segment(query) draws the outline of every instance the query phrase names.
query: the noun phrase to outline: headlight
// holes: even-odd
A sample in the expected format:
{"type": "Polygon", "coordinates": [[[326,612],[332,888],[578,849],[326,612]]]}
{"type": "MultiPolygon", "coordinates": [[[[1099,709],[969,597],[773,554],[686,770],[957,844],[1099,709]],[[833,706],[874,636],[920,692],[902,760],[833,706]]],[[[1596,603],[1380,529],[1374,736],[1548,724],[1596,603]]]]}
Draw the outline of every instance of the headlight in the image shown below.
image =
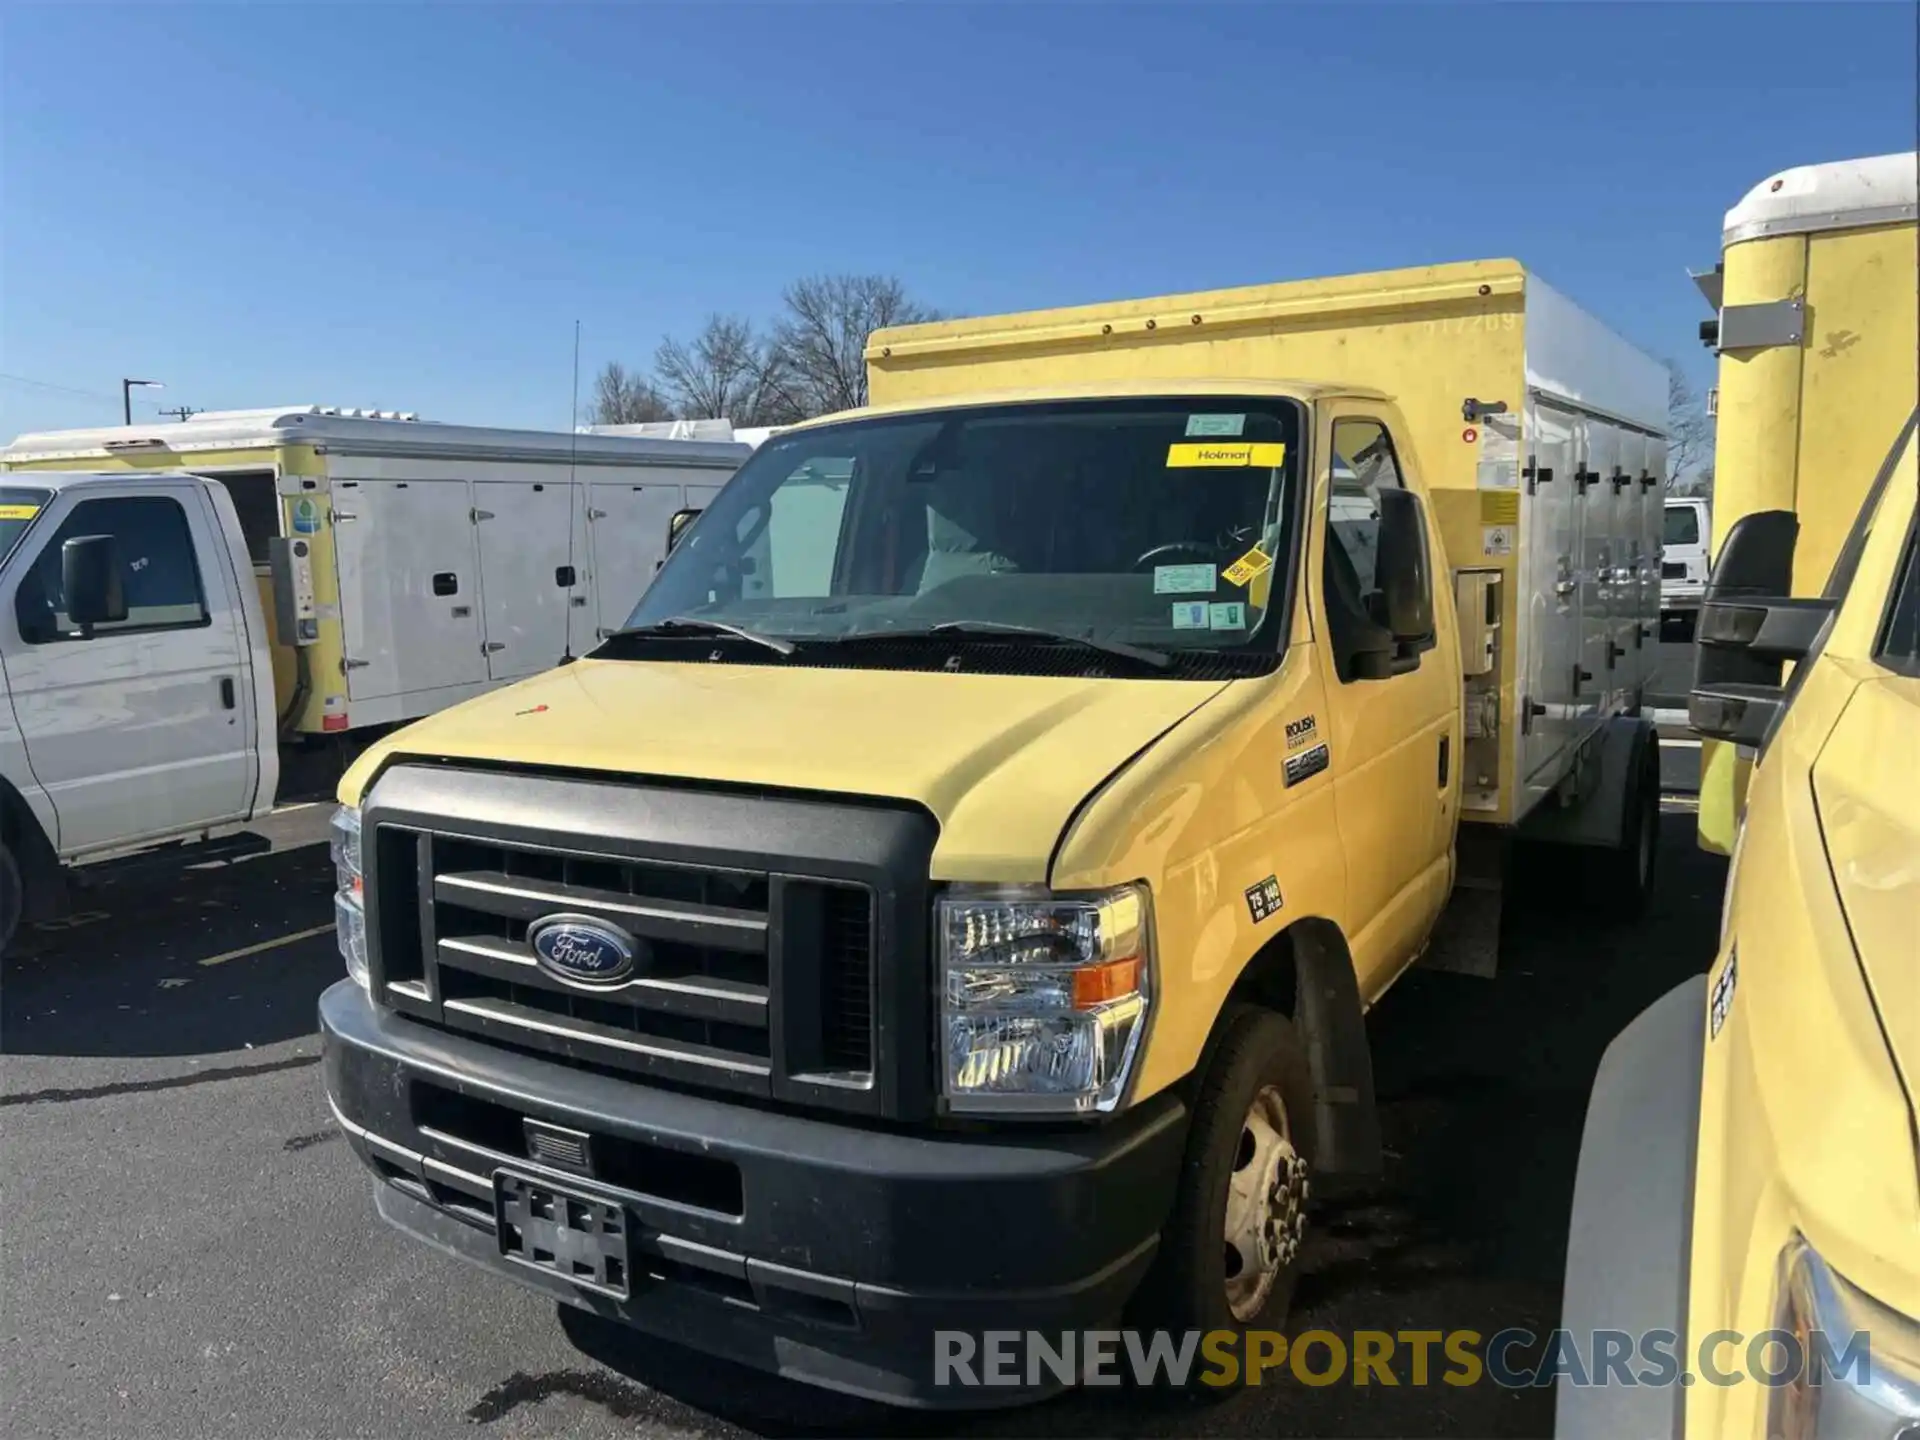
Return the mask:
{"type": "Polygon", "coordinates": [[[1782,1254],[1774,1326],[1792,1337],[1799,1355],[1798,1374],[1769,1391],[1767,1435],[1775,1440],[1899,1440],[1920,1435],[1920,1322],[1889,1309],[1832,1271],[1804,1240],[1797,1235],[1782,1254]]]}
{"type": "Polygon", "coordinates": [[[336,873],[337,887],[334,902],[338,943],[350,976],[365,988],[370,988],[366,951],[361,819],[358,808],[341,806],[331,821],[330,849],[336,873]]]}
{"type": "Polygon", "coordinates": [[[1150,895],[1143,885],[1129,885],[1099,894],[1079,896],[1030,891],[951,892],[936,903],[944,1045],[943,1094],[953,1112],[1077,1114],[1111,1111],[1118,1105],[1140,1044],[1151,1000],[1152,960],[1150,895]]]}

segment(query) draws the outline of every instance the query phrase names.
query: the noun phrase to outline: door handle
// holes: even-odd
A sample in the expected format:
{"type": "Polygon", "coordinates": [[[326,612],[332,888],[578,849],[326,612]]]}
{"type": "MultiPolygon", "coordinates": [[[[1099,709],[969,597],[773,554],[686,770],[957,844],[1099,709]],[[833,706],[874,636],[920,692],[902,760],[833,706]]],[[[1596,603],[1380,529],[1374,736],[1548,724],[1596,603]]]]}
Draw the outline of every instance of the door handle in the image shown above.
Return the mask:
{"type": "Polygon", "coordinates": [[[490,654],[503,650],[507,648],[504,642],[485,642],[482,646],[483,653],[490,654]]]}
{"type": "Polygon", "coordinates": [[[1444,734],[1439,737],[1438,758],[1438,785],[1443,788],[1448,784],[1449,778],[1450,750],[1450,736],[1444,734]]]}
{"type": "Polygon", "coordinates": [[[223,676],[219,678],[220,695],[223,707],[230,710],[236,708],[237,700],[235,682],[231,676],[223,676]]]}

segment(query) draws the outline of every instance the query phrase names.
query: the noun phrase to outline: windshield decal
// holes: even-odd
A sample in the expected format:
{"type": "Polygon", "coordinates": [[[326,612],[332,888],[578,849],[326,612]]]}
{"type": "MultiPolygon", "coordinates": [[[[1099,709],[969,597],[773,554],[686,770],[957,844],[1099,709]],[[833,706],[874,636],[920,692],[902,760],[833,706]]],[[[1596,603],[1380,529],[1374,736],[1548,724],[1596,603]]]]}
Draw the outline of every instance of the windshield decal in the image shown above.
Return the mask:
{"type": "Polygon", "coordinates": [[[1223,571],[1221,577],[1236,586],[1244,586],[1271,567],[1273,563],[1272,557],[1256,545],[1223,571]]]}
{"type": "Polygon", "coordinates": [[[14,504],[0,504],[0,520],[24,521],[33,519],[37,514],[40,507],[36,505],[14,504]]]}
{"type": "Polygon", "coordinates": [[[1210,629],[1247,629],[1245,606],[1242,602],[1212,603],[1209,608],[1210,629]]]}
{"type": "Polygon", "coordinates": [[[1218,568],[1211,564],[1181,564],[1154,566],[1154,593],[1159,594],[1212,594],[1217,587],[1218,568]]]}
{"type": "Polygon", "coordinates": [[[1240,437],[1244,433],[1246,414],[1193,414],[1188,417],[1184,433],[1188,437],[1240,437]]]}
{"type": "Polygon", "coordinates": [[[1210,607],[1207,601],[1193,602],[1175,602],[1171,607],[1171,627],[1177,630],[1210,629],[1210,607]]]}
{"type": "Polygon", "coordinates": [[[1167,468],[1277,468],[1285,462],[1286,446],[1281,442],[1230,444],[1186,443],[1175,442],[1168,447],[1167,468]]]}

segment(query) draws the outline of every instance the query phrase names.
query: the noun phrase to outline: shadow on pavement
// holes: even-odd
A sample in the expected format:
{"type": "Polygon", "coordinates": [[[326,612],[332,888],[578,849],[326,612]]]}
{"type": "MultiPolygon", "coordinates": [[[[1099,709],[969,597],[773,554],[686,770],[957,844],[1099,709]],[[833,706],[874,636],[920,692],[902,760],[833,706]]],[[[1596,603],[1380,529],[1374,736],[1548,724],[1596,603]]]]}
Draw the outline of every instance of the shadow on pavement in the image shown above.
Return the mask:
{"type": "Polygon", "coordinates": [[[77,897],[74,915],[52,926],[30,928],[0,965],[0,1053],[19,1056],[173,1056],[245,1050],[314,1033],[318,993],[344,973],[331,930],[333,876],[324,841],[269,851],[243,838],[179,854],[179,864],[152,862],[107,878],[77,897]]]}

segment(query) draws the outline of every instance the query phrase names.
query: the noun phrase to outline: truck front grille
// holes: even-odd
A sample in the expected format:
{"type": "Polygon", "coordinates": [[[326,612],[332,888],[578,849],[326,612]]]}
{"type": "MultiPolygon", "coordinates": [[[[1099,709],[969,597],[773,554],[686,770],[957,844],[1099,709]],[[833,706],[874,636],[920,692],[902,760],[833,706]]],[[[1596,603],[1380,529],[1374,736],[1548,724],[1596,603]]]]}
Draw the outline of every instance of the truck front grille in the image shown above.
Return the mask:
{"type": "Polygon", "coordinates": [[[444,1025],[575,1062],[692,1086],[771,1095],[775,1066],[856,1087],[870,1081],[873,1061],[873,894],[866,886],[768,873],[651,862],[384,825],[377,832],[383,977],[389,1001],[444,1025]],[[539,920],[559,914],[585,916],[617,926],[643,941],[642,960],[628,981],[588,989],[552,974],[539,963],[527,936],[539,920]]]}

